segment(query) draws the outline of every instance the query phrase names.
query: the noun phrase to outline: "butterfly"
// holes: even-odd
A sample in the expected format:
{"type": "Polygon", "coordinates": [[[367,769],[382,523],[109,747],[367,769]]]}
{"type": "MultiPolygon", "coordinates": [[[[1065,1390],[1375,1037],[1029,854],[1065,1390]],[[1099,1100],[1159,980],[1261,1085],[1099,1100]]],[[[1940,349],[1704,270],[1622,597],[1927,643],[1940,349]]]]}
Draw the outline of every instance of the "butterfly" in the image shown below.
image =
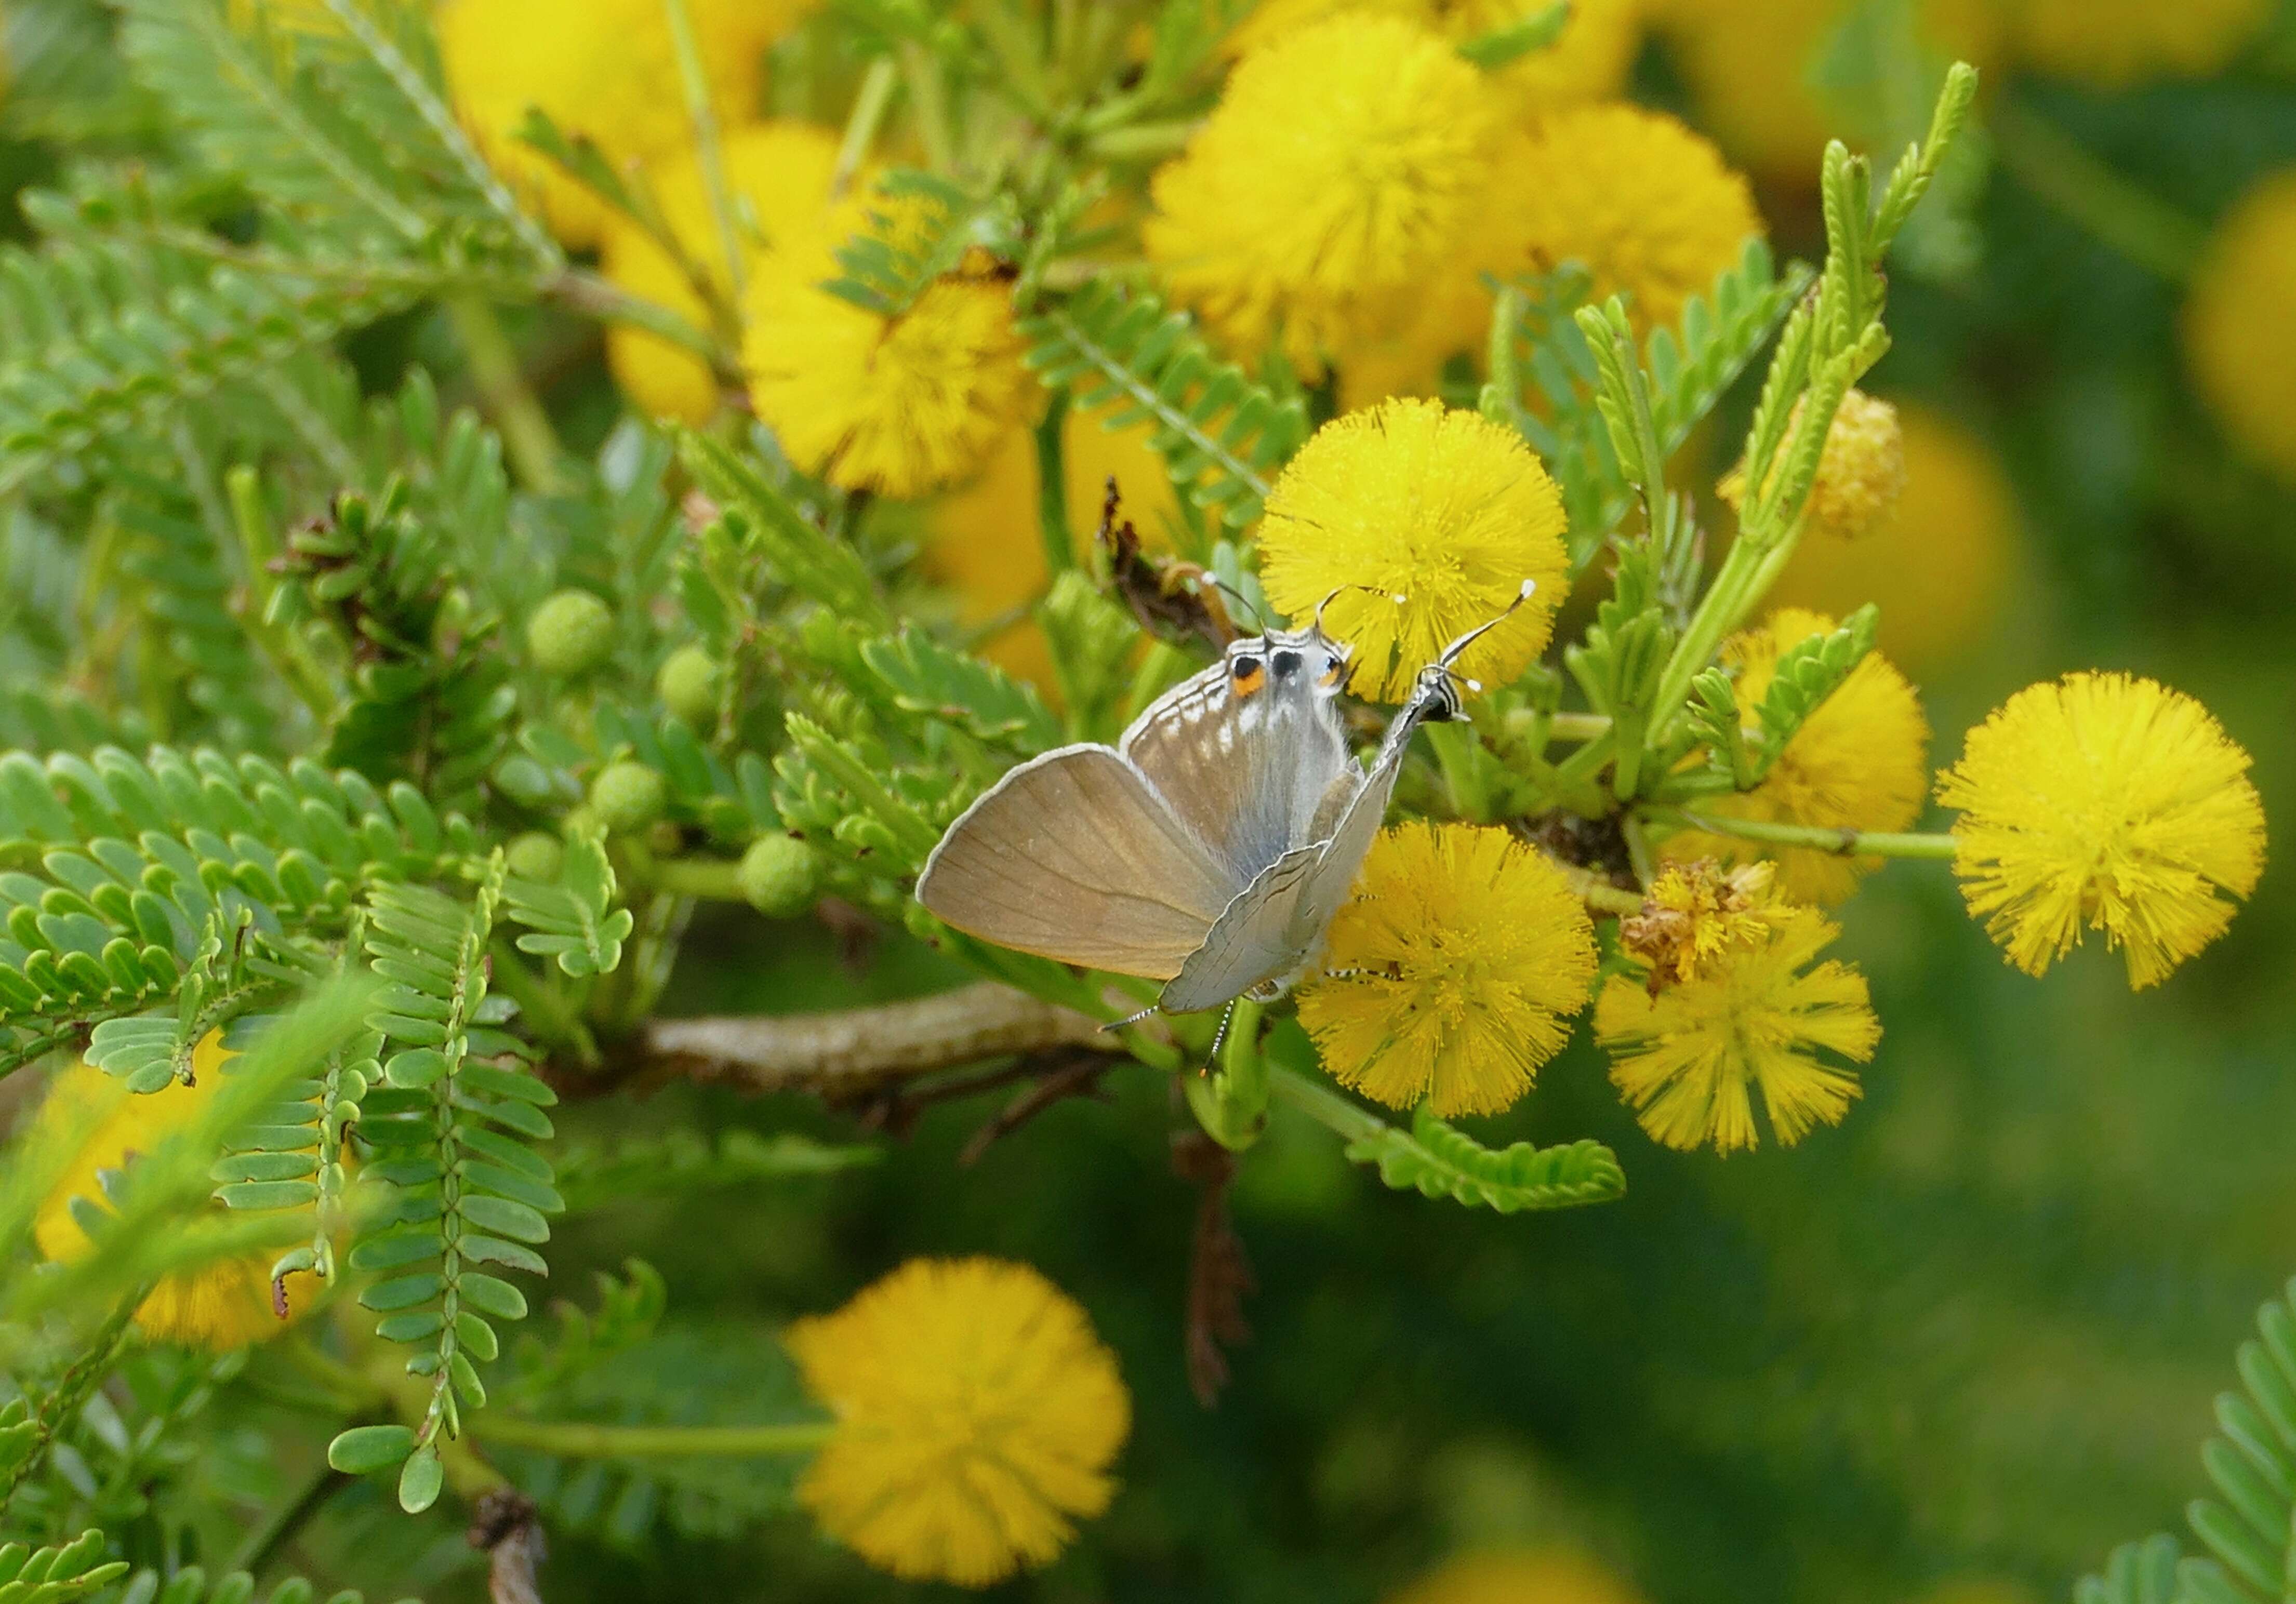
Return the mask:
{"type": "Polygon", "coordinates": [[[1218,661],[1167,692],[1129,724],[1114,747],[1087,742],[1051,750],[1012,769],[951,825],[927,861],[915,888],[920,903],[949,925],[998,945],[1098,970],[1164,982],[1156,1007],[1172,1014],[1281,996],[1315,960],[1382,824],[1409,742],[1419,725],[1463,717],[1458,657],[1533,593],[1529,580],[1505,613],[1457,639],[1418,675],[1411,696],[1391,720],[1367,771],[1351,753],[1338,704],[1350,669],[1346,649],[1323,633],[1320,607],[1308,628],[1237,640],[1218,661]]]}

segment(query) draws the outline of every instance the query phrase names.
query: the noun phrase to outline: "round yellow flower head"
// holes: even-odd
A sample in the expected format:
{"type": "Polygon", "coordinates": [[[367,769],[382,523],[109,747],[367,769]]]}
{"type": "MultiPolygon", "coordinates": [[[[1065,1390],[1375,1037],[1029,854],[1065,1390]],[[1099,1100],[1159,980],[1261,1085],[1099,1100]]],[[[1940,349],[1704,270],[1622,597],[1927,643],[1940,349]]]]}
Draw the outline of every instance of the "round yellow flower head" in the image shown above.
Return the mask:
{"type": "MultiPolygon", "coordinates": [[[[1753,790],[1702,800],[1701,809],[1718,815],[1764,822],[1881,831],[1904,831],[1918,819],[1928,784],[1926,751],[1929,730],[1912,684],[1878,652],[1874,652],[1807,718],[1768,773],[1753,790]]],[[[1833,904],[1846,898],[1879,861],[1800,847],[1767,848],[1753,842],[1691,831],[1667,839],[1662,851],[1672,860],[1715,858],[1727,863],[1775,856],[1779,894],[1795,900],[1833,904]]],[[[1781,653],[1812,635],[1833,630],[1834,619],[1794,609],[1781,609],[1760,625],[1725,642],[1723,659],[1736,673],[1735,697],[1748,718],[1767,693],[1781,653]]]]}
{"type": "Polygon", "coordinates": [[[1752,1095],[1758,1089],[1772,1131],[1782,1145],[1795,1144],[1815,1124],[1838,1124],[1859,1090],[1855,1071],[1820,1059],[1820,1049],[1859,1064],[1869,1060],[1881,1035],[1862,974],[1836,960],[1811,964],[1840,932],[1814,909],[1798,907],[1772,927],[1763,944],[1734,948],[1700,977],[1652,994],[1636,979],[1614,975],[1599,995],[1595,1019],[1595,1039],[1613,1054],[1611,1078],[1653,1141],[1685,1151],[1710,1142],[1723,1155],[1759,1145],[1752,1095]]]}
{"type": "Polygon", "coordinates": [[[2229,435],[2250,454],[2291,483],[2296,483],[2296,408],[2289,405],[2286,377],[2296,365],[2296,324],[2287,311],[2296,294],[2296,168],[2284,168],[2263,180],[2236,204],[2212,234],[2195,274],[2183,316],[2183,343],[2196,388],[2229,435]]]}
{"type": "Polygon", "coordinates": [[[1009,286],[1001,274],[966,267],[929,283],[911,306],[890,317],[855,304],[821,287],[840,272],[832,247],[865,228],[897,241],[923,230],[935,202],[927,197],[873,195],[841,205],[828,229],[810,240],[789,243],[756,265],[744,299],[744,364],[752,405],[797,467],[845,488],[908,499],[965,479],[983,467],[996,449],[1037,409],[1042,395],[1023,361],[1025,343],[1014,325],[1009,286]]]}
{"type": "MultiPolygon", "coordinates": [[[[1845,0],[1658,0],[1656,10],[1675,61],[1687,82],[1699,121],[1734,158],[1764,177],[1814,189],[1827,139],[1845,131],[1810,82],[1817,58],[1850,10],[1845,0]]],[[[1917,16],[1924,43],[1941,56],[1969,61],[1988,74],[2002,54],[2009,5],[2003,0],[1919,0],[1917,16]]]]}
{"type": "Polygon", "coordinates": [[[1479,224],[1473,208],[1487,188],[1500,120],[1489,86],[1440,36],[1399,18],[1346,13],[1281,38],[1246,57],[1234,71],[1220,103],[1180,157],[1158,171],[1152,186],[1156,212],[1143,227],[1144,250],[1175,300],[1194,310],[1232,350],[1253,356],[1275,339],[1301,372],[1319,375],[1328,353],[1399,322],[1424,281],[1446,265],[1479,224]]]}
{"type": "MultiPolygon", "coordinates": [[[[1522,54],[1499,70],[1498,77],[1508,101],[1534,110],[1613,97],[1622,90],[1640,39],[1644,0],[1576,0],[1562,31],[1551,45],[1522,54]]],[[[1372,14],[1406,19],[1456,41],[1465,41],[1519,23],[1532,9],[1519,0],[1263,0],[1224,42],[1230,54],[1242,55],[1313,24],[1343,13],[1372,14]]]]}
{"type": "Polygon", "coordinates": [[[1456,1557],[1390,1597],[1387,1604],[1640,1604],[1641,1594],[1603,1565],[1573,1549],[1496,1550],[1456,1557]]]}
{"type": "MultiPolygon", "coordinates": [[[[1048,646],[1027,610],[1047,592],[1049,578],[1039,528],[1039,484],[1035,441],[1029,433],[1015,430],[977,478],[937,501],[929,515],[922,554],[925,569],[955,592],[957,623],[972,628],[999,619],[1014,620],[977,648],[989,660],[1048,691],[1054,683],[1048,646]]],[[[1087,552],[1098,526],[1109,478],[1119,481],[1122,517],[1132,521],[1148,549],[1168,548],[1182,514],[1162,458],[1149,445],[1153,430],[1144,422],[1114,430],[1105,427],[1107,414],[1071,410],[1062,421],[1062,465],[1072,547],[1080,556],[1087,552]]]]}
{"type": "MultiPolygon", "coordinates": [[[[70,1208],[74,1198],[84,1198],[110,1212],[100,1172],[132,1171],[135,1159],[201,1117],[224,1084],[223,1066],[233,1054],[224,1049],[220,1032],[210,1032],[193,1052],[193,1084],[171,1083],[152,1093],[131,1094],[105,1072],[81,1062],[61,1073],[43,1105],[38,1129],[62,1138],[72,1132],[87,1132],[78,1151],[58,1177],[35,1219],[35,1238],[44,1256],[62,1263],[89,1252],[92,1241],[70,1208]]],[[[268,1251],[207,1264],[159,1281],[136,1310],[135,1325],[150,1338],[225,1352],[266,1339],[308,1311],[322,1285],[309,1275],[290,1275],[281,1285],[287,1308],[283,1319],[275,1305],[270,1272],[275,1255],[268,1251]]]]}
{"type": "MultiPolygon", "coordinates": [[[[539,108],[568,135],[587,135],[612,163],[661,160],[691,147],[693,136],[667,17],[660,0],[592,0],[572,6],[557,0],[455,0],[439,8],[439,48],[456,106],[489,160],[570,247],[598,244],[609,209],[515,134],[530,108],[539,108]]],[[[689,0],[691,17],[720,119],[740,124],[754,117],[761,88],[764,50],[809,9],[810,0],[689,0]]]]}
{"type": "Polygon", "coordinates": [[[2103,930],[2108,946],[2123,948],[2132,989],[2152,986],[2223,933],[2234,910],[2218,889],[2244,899],[2261,874],[2266,831],[2259,796],[2247,775],[2250,759],[2200,703],[2146,678],[2086,672],[2021,692],[1970,733],[1962,760],[1939,778],[1939,799],[1960,810],[1956,866],[1968,906],[2017,968],[2038,976],[2081,942],[2083,928],[2103,930]]]}
{"type": "MultiPolygon", "coordinates": [[[[1809,534],[1851,541],[1872,534],[1892,522],[1906,484],[1906,467],[1903,434],[1896,407],[1853,388],[1847,391],[1829,430],[1804,512],[1805,527],[1809,534]]],[[[1735,510],[1742,505],[1746,477],[1742,464],[1730,471],[1718,486],[1718,495],[1735,510]]],[[[1799,423],[1802,405],[1797,402],[1790,426],[1799,423]]]]}
{"type": "Polygon", "coordinates": [[[1954,666],[1989,636],[2017,567],[2020,519],[2011,487],[1997,460],[1982,441],[1958,423],[1921,407],[1899,408],[1905,486],[1893,513],[1857,542],[1803,539],[1771,595],[1775,603],[1843,614],[1877,597],[1885,601],[1879,637],[1892,659],[1919,676],[1954,666]]]}
{"type": "Polygon", "coordinates": [[[2175,4],[2152,0],[2020,0],[2015,7],[2016,43],[2023,58],[2037,69],[2073,78],[2102,88],[2118,88],[2153,78],[2208,77],[2220,71],[2261,31],[2275,9],[2274,0],[2180,0],[2175,4]]]}
{"type": "Polygon", "coordinates": [[[1084,1311],[1030,1266],[978,1258],[913,1261],[865,1289],[836,1313],[796,1322],[784,1338],[812,1394],[837,1415],[835,1432],[799,1482],[798,1497],[829,1534],[897,1577],[980,1587],[1050,1562],[1074,1534],[1073,1520],[1101,1514],[1116,1490],[1107,1469],[1129,1432],[1129,1400],[1112,1354],[1096,1336],[1084,1311]]]}
{"type": "MultiPolygon", "coordinates": [[[[745,274],[776,243],[816,234],[825,225],[838,151],[836,135],[808,124],[775,120],[731,132],[721,142],[725,176],[735,203],[745,274]]],[[[628,400],[648,413],[701,425],[718,405],[718,392],[706,363],[691,351],[632,325],[611,324],[606,336],[609,364],[628,400]]],[[[610,221],[601,251],[605,275],[634,294],[678,312],[700,327],[709,327],[709,310],[680,267],[652,237],[625,217],[610,221]]],[[[722,241],[698,151],[688,149],[655,176],[654,190],[665,218],[689,258],[707,274],[722,296],[728,281],[722,241]]]]}
{"type": "Polygon", "coordinates": [[[1592,930],[1582,905],[1558,867],[1503,829],[1411,821],[1382,834],[1368,856],[1357,896],[1334,918],[1327,941],[1324,973],[1300,994],[1300,1016],[1333,1078],[1388,1106],[1409,1109],[1425,1101],[1438,1117],[1503,1112],[1530,1089],[1537,1069],[1568,1043],[1570,1020],[1584,1006],[1596,964],[1592,930]]]}
{"type": "Polygon", "coordinates": [[[1620,945],[1625,952],[1641,961],[1649,970],[1648,986],[1654,993],[1666,986],[1693,979],[1734,950],[1762,943],[1792,909],[1775,897],[1775,866],[1767,861],[1746,863],[1727,871],[1710,858],[1665,868],[1652,883],[1642,911],[1620,921],[1620,945]]]}
{"type": "Polygon", "coordinates": [[[1747,182],[1726,166],[1712,144],[1670,116],[1621,103],[1562,110],[1541,121],[1513,180],[1534,260],[1548,266],[1576,259],[1593,272],[1595,300],[1624,291],[1637,328],[1672,325],[1689,295],[1708,291],[1718,274],[1736,263],[1749,237],[1763,231],[1747,182]]]}
{"type": "Polygon", "coordinates": [[[1471,648],[1459,665],[1461,674],[1491,683],[1509,682],[1543,650],[1566,586],[1565,520],[1558,488],[1517,434],[1477,414],[1428,401],[1398,398],[1335,420],[1321,428],[1284,469],[1270,495],[1259,533],[1264,580],[1270,599],[1283,611],[1304,618],[1331,595],[1324,626],[1355,651],[1355,688],[1372,700],[1398,700],[1452,639],[1501,615],[1529,578],[1538,588],[1513,617],[1471,648]]]}

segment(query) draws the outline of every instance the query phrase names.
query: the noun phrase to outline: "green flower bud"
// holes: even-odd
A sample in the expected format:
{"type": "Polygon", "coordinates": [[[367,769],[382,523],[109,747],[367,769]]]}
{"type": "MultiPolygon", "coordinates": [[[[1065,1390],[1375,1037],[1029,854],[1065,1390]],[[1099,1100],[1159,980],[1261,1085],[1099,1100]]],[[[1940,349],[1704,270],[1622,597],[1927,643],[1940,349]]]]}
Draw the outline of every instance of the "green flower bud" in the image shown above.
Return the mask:
{"type": "Polygon", "coordinates": [[[739,864],[738,880],[744,897],[753,907],[771,917],[790,917],[803,912],[814,901],[820,867],[816,854],[807,843],[784,833],[760,836],[748,848],[739,864]]]}
{"type": "Polygon", "coordinates": [[[537,831],[523,833],[511,842],[506,852],[506,862],[511,873],[524,879],[544,881],[555,881],[563,864],[564,852],[561,840],[554,835],[537,831]]]}
{"type": "Polygon", "coordinates": [[[699,727],[713,722],[717,715],[721,681],[720,665],[699,645],[686,645],[671,653],[661,664],[655,681],[657,693],[670,713],[692,725],[699,727]]]}
{"type": "Polygon", "coordinates": [[[600,665],[611,651],[615,619],[605,602],[587,591],[570,589],[554,593],[537,607],[529,619],[526,641],[534,663],[545,673],[561,677],[574,677],[600,665]]]}
{"type": "Polygon", "coordinates": [[[663,814],[667,800],[666,785],[660,774],[642,763],[626,760],[609,765],[593,782],[589,802],[611,832],[626,833],[642,830],[663,814]]]}

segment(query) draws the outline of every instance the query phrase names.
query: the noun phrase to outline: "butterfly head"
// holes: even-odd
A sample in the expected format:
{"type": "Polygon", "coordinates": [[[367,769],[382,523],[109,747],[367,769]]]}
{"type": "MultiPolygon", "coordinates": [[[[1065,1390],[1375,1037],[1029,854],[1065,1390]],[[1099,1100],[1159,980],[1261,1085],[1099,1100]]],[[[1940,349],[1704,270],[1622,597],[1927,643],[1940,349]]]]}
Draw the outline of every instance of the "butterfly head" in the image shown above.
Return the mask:
{"type": "Polygon", "coordinates": [[[1314,628],[1297,632],[1275,632],[1234,642],[1226,651],[1228,689],[1234,696],[1247,700],[1270,692],[1282,698],[1310,693],[1334,694],[1345,685],[1350,664],[1346,650],[1314,628]]]}

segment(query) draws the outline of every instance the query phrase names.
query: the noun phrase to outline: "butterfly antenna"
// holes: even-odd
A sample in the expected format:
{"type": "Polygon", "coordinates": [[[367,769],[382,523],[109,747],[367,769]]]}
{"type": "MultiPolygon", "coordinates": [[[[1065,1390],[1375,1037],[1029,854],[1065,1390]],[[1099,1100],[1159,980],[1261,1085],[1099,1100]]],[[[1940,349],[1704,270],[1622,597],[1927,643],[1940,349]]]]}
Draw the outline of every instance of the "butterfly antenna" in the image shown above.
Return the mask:
{"type": "Polygon", "coordinates": [[[1101,1033],[1112,1033],[1133,1025],[1155,1014],[1160,1011],[1160,1005],[1152,1004],[1147,1008],[1119,1019],[1104,1023],[1098,1028],[1101,1033]]]}
{"type": "MultiPolygon", "coordinates": [[[[1464,652],[1484,635],[1507,621],[1537,591],[1536,579],[1525,578],[1514,598],[1500,614],[1459,636],[1448,645],[1439,656],[1437,666],[1447,672],[1464,652]]],[[[1480,690],[1480,685],[1472,681],[1468,683],[1470,690],[1480,690]]]]}
{"type": "Polygon", "coordinates": [[[1210,572],[1204,572],[1200,576],[1226,597],[1241,605],[1259,634],[1264,636],[1267,632],[1267,623],[1259,610],[1241,590],[1210,572]]]}
{"type": "Polygon", "coordinates": [[[1325,634],[1324,621],[1325,610],[1339,596],[1349,591],[1357,590],[1388,598],[1398,605],[1401,605],[1407,600],[1404,595],[1390,592],[1380,587],[1363,584],[1349,583],[1335,587],[1316,604],[1313,615],[1315,631],[1318,634],[1325,634]]]}

